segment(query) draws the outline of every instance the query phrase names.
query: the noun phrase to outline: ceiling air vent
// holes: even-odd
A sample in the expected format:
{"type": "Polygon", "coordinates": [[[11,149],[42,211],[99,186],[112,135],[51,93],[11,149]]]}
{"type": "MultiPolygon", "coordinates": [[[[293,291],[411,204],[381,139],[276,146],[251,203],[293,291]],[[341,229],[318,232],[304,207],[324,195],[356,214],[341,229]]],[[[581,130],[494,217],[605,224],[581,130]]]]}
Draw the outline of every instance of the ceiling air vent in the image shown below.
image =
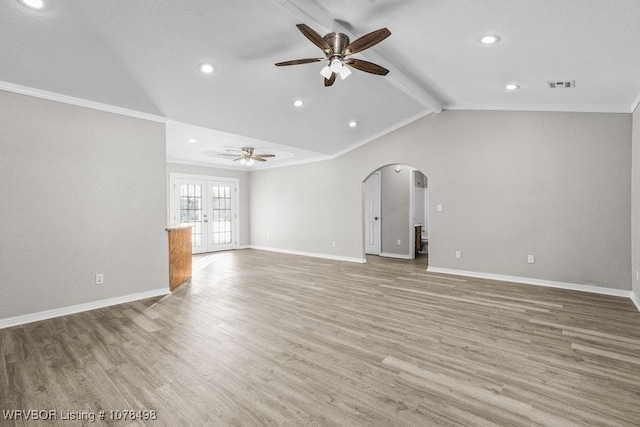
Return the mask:
{"type": "Polygon", "coordinates": [[[575,80],[565,80],[563,81],[547,81],[547,84],[548,88],[552,89],[561,88],[574,88],[575,86],[575,80]]]}

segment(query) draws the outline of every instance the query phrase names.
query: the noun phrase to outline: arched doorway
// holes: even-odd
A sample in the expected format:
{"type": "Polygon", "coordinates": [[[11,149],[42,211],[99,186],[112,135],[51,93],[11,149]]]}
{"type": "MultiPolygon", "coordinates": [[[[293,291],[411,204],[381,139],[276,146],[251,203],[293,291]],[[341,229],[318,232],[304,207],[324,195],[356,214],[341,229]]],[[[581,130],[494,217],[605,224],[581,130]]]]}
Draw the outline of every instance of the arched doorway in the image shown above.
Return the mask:
{"type": "Polygon", "coordinates": [[[424,173],[417,169],[405,164],[389,164],[381,167],[370,173],[363,181],[363,221],[364,235],[363,244],[365,256],[369,255],[410,260],[417,259],[428,264],[429,208],[428,179],[424,173]]]}

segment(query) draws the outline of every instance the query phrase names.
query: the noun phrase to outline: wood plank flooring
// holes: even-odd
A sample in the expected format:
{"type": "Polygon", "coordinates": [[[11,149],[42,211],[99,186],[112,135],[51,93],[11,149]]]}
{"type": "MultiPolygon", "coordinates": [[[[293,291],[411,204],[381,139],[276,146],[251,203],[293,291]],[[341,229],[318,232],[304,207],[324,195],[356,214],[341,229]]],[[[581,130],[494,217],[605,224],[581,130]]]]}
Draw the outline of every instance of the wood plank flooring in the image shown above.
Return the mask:
{"type": "Polygon", "coordinates": [[[427,426],[432,425],[525,426],[623,426],[640,425],[640,315],[628,299],[579,292],[427,273],[422,259],[414,262],[370,257],[365,265],[250,250],[241,250],[194,257],[193,279],[171,295],[0,330],[0,410],[34,410],[107,412],[105,421],[12,422],[0,418],[1,425],[341,425],[427,426]],[[109,410],[157,410],[156,421],[109,421],[109,410]]]}

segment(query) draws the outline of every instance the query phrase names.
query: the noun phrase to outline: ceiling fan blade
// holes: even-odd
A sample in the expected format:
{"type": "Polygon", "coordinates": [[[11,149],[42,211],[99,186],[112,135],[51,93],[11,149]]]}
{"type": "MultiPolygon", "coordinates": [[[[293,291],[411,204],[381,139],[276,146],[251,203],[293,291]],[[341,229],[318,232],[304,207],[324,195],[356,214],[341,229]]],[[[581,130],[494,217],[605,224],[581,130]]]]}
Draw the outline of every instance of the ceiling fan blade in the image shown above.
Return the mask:
{"type": "Polygon", "coordinates": [[[256,154],[256,156],[262,157],[265,158],[277,157],[273,154],[256,154]]]}
{"type": "Polygon", "coordinates": [[[284,66],[295,65],[311,63],[326,60],[326,58],[305,58],[307,59],[302,59],[287,61],[281,62],[274,64],[277,66],[284,66]]]}
{"type": "Polygon", "coordinates": [[[238,161],[243,159],[245,157],[240,157],[233,159],[233,161],[238,161]]]}
{"type": "Polygon", "coordinates": [[[383,28],[365,35],[357,39],[348,45],[343,51],[345,55],[350,55],[362,51],[371,47],[379,43],[392,34],[387,28],[383,28]]]}
{"type": "Polygon", "coordinates": [[[345,63],[354,68],[365,72],[383,76],[388,74],[389,70],[379,65],[363,60],[354,58],[350,58],[345,61],[345,63]]]}
{"type": "Polygon", "coordinates": [[[218,156],[229,157],[236,157],[240,155],[237,153],[218,153],[217,152],[218,156]]]}
{"type": "Polygon", "coordinates": [[[257,155],[252,155],[251,158],[257,161],[263,162],[267,162],[265,161],[267,160],[257,155]]]}
{"type": "Polygon", "coordinates": [[[336,79],[336,73],[332,73],[331,77],[329,79],[325,78],[324,81],[325,88],[326,87],[332,86],[336,79]]]}
{"type": "Polygon", "coordinates": [[[301,32],[313,43],[321,49],[327,53],[331,52],[331,47],[327,41],[321,36],[316,32],[306,25],[303,24],[296,25],[300,32],[301,32]]]}

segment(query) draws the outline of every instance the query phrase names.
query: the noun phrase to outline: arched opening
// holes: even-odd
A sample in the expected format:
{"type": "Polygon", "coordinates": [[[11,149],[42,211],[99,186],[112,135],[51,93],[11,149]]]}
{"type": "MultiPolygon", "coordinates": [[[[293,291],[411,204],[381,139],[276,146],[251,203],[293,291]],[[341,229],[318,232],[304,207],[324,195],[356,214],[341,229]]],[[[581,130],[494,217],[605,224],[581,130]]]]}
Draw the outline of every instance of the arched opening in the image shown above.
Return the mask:
{"type": "Polygon", "coordinates": [[[405,164],[390,164],[381,167],[370,173],[363,181],[363,251],[366,256],[376,256],[412,260],[428,265],[429,241],[429,188],[427,176],[420,170],[405,164]]]}

